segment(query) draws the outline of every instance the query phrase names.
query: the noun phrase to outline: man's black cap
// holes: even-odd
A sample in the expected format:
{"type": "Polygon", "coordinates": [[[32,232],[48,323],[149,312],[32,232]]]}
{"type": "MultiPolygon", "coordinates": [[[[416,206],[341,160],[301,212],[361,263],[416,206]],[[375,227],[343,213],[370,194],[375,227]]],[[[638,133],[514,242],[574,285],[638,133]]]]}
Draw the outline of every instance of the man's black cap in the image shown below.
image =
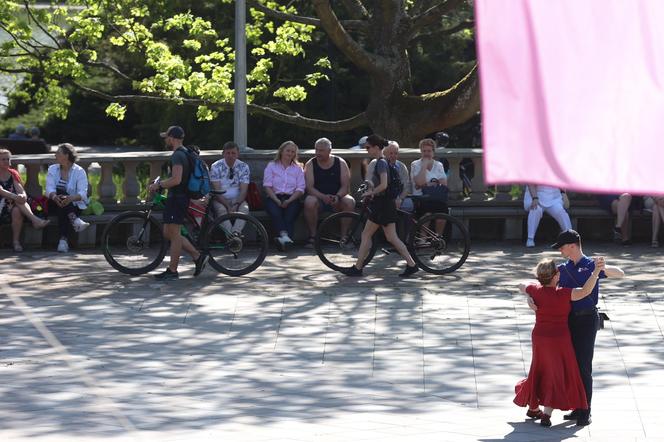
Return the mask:
{"type": "Polygon", "coordinates": [[[550,246],[554,249],[558,249],[564,245],[569,244],[579,244],[581,239],[580,235],[574,230],[570,229],[564,231],[559,234],[555,243],[550,246]]]}
{"type": "Polygon", "coordinates": [[[185,134],[183,129],[181,127],[177,126],[170,126],[167,130],[166,132],[159,133],[162,138],[170,137],[178,139],[184,139],[185,134]]]}

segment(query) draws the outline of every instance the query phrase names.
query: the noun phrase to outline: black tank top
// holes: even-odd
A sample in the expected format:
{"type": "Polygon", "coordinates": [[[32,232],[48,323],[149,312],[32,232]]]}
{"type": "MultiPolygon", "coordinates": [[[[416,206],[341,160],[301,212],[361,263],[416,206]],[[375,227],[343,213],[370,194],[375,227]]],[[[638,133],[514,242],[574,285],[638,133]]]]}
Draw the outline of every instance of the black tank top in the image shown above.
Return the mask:
{"type": "Polygon", "coordinates": [[[328,169],[324,169],[319,166],[316,158],[313,159],[314,187],[320,192],[327,195],[333,195],[337,193],[341,187],[340,166],[340,161],[339,157],[334,157],[334,164],[328,169]]]}

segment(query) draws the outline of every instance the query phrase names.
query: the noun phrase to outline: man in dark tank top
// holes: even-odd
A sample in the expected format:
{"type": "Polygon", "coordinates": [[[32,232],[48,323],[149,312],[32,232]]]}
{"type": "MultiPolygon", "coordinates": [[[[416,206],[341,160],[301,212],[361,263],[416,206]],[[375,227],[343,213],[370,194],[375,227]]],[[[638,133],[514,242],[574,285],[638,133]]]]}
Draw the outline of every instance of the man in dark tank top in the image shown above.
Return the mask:
{"type": "Polygon", "coordinates": [[[307,195],[304,202],[304,212],[309,232],[308,244],[313,244],[313,239],[316,234],[319,214],[324,211],[352,211],[355,207],[355,199],[349,194],[350,176],[350,169],[344,159],[331,154],[332,144],[328,138],[321,138],[315,142],[315,157],[309,160],[305,166],[305,178],[307,195]]]}

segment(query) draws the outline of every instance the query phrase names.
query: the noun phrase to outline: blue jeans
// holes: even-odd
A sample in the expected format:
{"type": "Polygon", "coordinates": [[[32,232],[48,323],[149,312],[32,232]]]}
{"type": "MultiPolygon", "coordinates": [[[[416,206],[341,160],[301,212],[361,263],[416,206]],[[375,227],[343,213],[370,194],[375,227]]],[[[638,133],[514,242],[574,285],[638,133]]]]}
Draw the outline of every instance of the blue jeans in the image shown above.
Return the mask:
{"type": "MultiPolygon", "coordinates": [[[[265,209],[271,217],[273,226],[277,234],[282,231],[286,231],[291,238],[294,236],[294,227],[298,216],[302,208],[302,204],[299,199],[290,203],[286,208],[279,207],[272,199],[268,198],[265,201],[265,209]]],[[[280,194],[276,196],[282,201],[287,200],[290,196],[288,195],[280,194]]]]}

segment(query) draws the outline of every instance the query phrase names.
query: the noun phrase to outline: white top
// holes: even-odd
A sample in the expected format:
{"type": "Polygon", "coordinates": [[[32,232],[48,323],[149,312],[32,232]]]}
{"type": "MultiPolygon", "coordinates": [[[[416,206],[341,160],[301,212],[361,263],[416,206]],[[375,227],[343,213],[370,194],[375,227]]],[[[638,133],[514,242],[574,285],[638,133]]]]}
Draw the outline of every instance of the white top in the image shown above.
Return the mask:
{"type": "MultiPolygon", "coordinates": [[[[447,179],[443,164],[439,161],[435,160],[431,170],[427,170],[426,175],[427,182],[429,182],[433,179],[440,180],[447,179]]],[[[415,182],[415,177],[420,173],[422,160],[420,159],[412,161],[411,168],[412,195],[422,195],[422,190],[417,188],[415,182]]]]}
{"type": "MultiPolygon", "coordinates": [[[[537,196],[539,200],[539,205],[544,208],[551,207],[557,205],[563,206],[562,194],[559,188],[542,185],[537,185],[537,196]]],[[[528,210],[532,203],[532,198],[528,186],[526,186],[524,194],[524,207],[528,210]]]]}
{"type": "MultiPolygon", "coordinates": [[[[88,181],[86,171],[81,167],[74,163],[70,168],[66,191],[68,195],[80,195],[82,199],[79,201],[74,201],[73,204],[82,210],[87,207],[88,197],[88,181]]],[[[57,184],[61,177],[60,173],[61,169],[60,164],[55,164],[49,166],[46,179],[46,194],[47,196],[56,191],[57,184]]]]}
{"type": "Polygon", "coordinates": [[[250,170],[248,165],[240,160],[236,160],[232,168],[233,170],[233,179],[229,178],[230,174],[230,168],[223,158],[213,163],[210,169],[210,177],[211,181],[218,181],[221,185],[221,189],[226,192],[222,195],[227,199],[232,200],[239,196],[240,192],[240,184],[249,184],[250,180],[250,170]]]}

